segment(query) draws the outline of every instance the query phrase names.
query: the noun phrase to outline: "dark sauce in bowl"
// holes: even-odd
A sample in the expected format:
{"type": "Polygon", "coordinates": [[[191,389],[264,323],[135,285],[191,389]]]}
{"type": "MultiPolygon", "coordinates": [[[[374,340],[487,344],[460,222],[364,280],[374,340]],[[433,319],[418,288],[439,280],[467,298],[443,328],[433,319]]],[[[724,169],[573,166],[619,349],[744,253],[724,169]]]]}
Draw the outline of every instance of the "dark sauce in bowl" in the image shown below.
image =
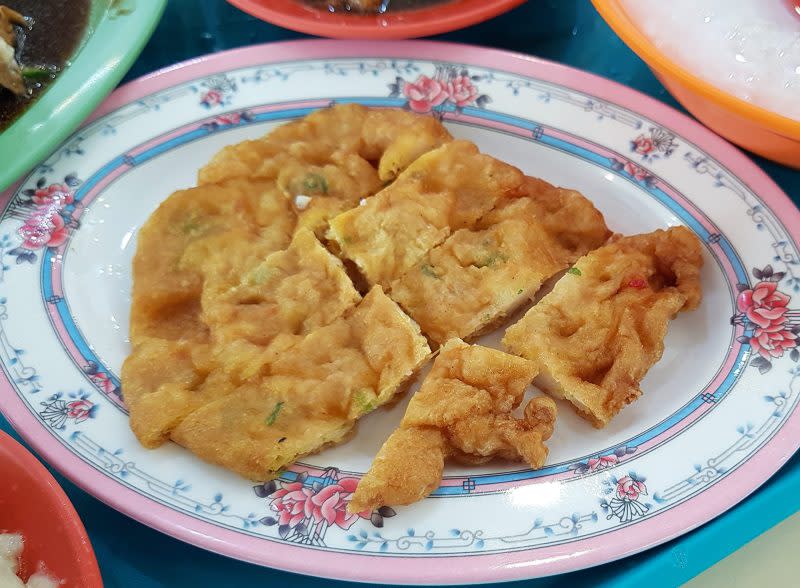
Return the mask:
{"type": "Polygon", "coordinates": [[[305,0],[305,3],[315,8],[337,13],[370,14],[378,14],[389,12],[406,11],[420,9],[453,1],[454,0],[374,0],[371,2],[362,0],[322,0],[305,0]],[[373,4],[375,5],[367,9],[358,8],[363,4],[373,4]]]}
{"type": "Polygon", "coordinates": [[[16,11],[33,20],[30,29],[16,27],[17,45],[16,58],[22,68],[41,68],[46,72],[53,72],[26,79],[29,90],[29,96],[18,96],[0,86],[0,131],[7,127],[28,108],[32,105],[68,63],[83,37],[89,18],[91,6],[90,0],[0,0],[0,4],[16,11]]]}

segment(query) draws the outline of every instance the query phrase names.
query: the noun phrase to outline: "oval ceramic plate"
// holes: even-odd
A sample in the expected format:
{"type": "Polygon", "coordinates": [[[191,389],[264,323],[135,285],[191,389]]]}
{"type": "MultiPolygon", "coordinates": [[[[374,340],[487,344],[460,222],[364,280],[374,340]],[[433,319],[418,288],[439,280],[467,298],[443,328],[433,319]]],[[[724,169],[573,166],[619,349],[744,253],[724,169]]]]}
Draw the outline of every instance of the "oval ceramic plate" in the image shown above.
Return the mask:
{"type": "MultiPolygon", "coordinates": [[[[251,48],[215,55],[160,72],[121,89],[45,163],[5,196],[0,231],[0,359],[7,380],[0,404],[15,427],[57,467],[91,493],[134,518],[181,539],[236,558],[303,573],[354,580],[412,583],[469,583],[547,575],[608,562],[673,538],[720,514],[755,490],[791,456],[800,442],[800,371],[794,331],[800,330],[800,266],[798,262],[798,211],[769,179],[737,151],[676,111],[603,79],[532,58],[478,48],[423,42],[390,44],[307,41],[251,48]],[[580,190],[597,204],[614,230],[632,234],[683,223],[705,243],[704,302],[698,311],[679,316],[671,325],[664,356],[643,381],[644,396],[602,430],[596,430],[562,405],[547,467],[536,472],[511,464],[448,468],[441,488],[423,502],[338,526],[304,521],[291,527],[275,524],[275,510],[333,483],[344,493],[363,472],[402,414],[403,404],[363,419],[354,440],[298,462],[275,483],[255,486],[170,444],[152,452],[141,448],[128,428],[117,375],[126,353],[131,260],[138,227],[171,191],[194,184],[197,169],[223,146],[249,138],[336,101],[431,111],[424,88],[443,88],[429,79],[450,81],[447,99],[432,110],[456,136],[473,140],[484,150],[552,182],[580,190]],[[32,238],[39,208],[53,205],[50,191],[69,192],[53,229],[32,238]],[[309,492],[287,495],[302,484],[309,492]]],[[[497,345],[498,333],[484,341],[497,345]]]]}
{"type": "Polygon", "coordinates": [[[92,0],[90,23],[84,40],[68,67],[22,116],[0,134],[0,189],[7,187],[50,154],[97,106],[114,88],[133,63],[156,27],[167,0],[150,0],[146,5],[140,3],[138,9],[135,0],[92,0]]]}

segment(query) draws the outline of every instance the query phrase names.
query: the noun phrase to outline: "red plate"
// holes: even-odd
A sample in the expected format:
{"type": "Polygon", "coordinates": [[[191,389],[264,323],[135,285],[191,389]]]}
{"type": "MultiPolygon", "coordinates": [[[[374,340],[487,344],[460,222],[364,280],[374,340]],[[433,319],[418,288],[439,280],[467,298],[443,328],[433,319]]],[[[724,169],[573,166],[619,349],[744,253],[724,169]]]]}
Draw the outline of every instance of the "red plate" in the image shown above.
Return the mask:
{"type": "Polygon", "coordinates": [[[49,574],[62,581],[61,588],[102,588],[103,584],[94,553],[81,520],[64,492],[53,477],[34,456],[7,434],[0,430],[0,480],[0,532],[17,532],[22,534],[25,542],[21,568],[23,580],[36,571],[40,561],[44,563],[49,574]]]}
{"type": "Polygon", "coordinates": [[[524,0],[453,0],[418,10],[399,11],[378,15],[360,15],[333,13],[308,6],[301,0],[227,0],[233,5],[258,18],[286,28],[309,34],[327,37],[353,39],[397,39],[412,38],[443,33],[472,25],[494,17],[524,2],[524,0]]]}

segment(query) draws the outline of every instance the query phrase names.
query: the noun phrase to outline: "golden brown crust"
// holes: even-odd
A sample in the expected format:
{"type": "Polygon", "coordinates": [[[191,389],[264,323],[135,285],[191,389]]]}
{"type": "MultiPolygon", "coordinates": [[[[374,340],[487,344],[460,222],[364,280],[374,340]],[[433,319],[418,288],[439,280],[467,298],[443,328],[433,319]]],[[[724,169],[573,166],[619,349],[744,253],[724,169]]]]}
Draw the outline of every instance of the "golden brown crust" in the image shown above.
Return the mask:
{"type": "Polygon", "coordinates": [[[533,398],[526,406],[522,418],[516,418],[510,413],[521,404],[525,389],[537,372],[534,363],[488,348],[468,345],[456,338],[443,345],[428,375],[419,390],[411,400],[400,426],[384,444],[369,471],[360,482],[348,508],[352,512],[360,512],[384,505],[404,505],[422,499],[433,491],[441,480],[444,461],[448,456],[467,463],[482,463],[496,457],[527,462],[532,468],[542,467],[548,451],[544,443],[551,435],[556,416],[556,405],[547,397],[533,398]]]}
{"type": "MultiPolygon", "coordinates": [[[[122,374],[125,398],[130,411],[132,428],[145,446],[152,447],[164,441],[181,419],[204,404],[226,395],[258,371],[258,362],[264,362],[264,347],[281,333],[304,335],[341,317],[358,303],[360,297],[351,284],[340,261],[327,252],[310,231],[300,230],[287,250],[274,253],[248,271],[237,285],[228,284],[236,277],[215,273],[206,280],[200,296],[202,305],[182,293],[187,301],[183,307],[163,305],[164,293],[171,291],[168,277],[156,292],[145,292],[143,301],[135,293],[133,306],[137,320],[132,322],[133,350],[124,365],[122,374]]],[[[204,267],[200,266],[198,281],[202,280],[204,267]]],[[[206,266],[214,263],[206,258],[206,266]]],[[[178,279],[176,290],[183,283],[178,279]]]]}
{"type": "Polygon", "coordinates": [[[236,280],[239,265],[255,263],[271,252],[281,249],[288,244],[296,223],[285,198],[275,192],[267,181],[233,180],[223,184],[178,191],[161,204],[142,227],[137,236],[137,247],[133,262],[133,284],[131,314],[131,339],[135,345],[139,337],[188,338],[182,333],[199,334],[207,330],[199,316],[201,291],[207,278],[219,281],[236,280]],[[225,243],[228,255],[220,253],[220,243],[225,243]]]}
{"type": "Polygon", "coordinates": [[[202,385],[210,371],[211,332],[202,315],[201,297],[207,292],[222,289],[235,282],[240,267],[255,264],[266,255],[287,245],[295,224],[294,216],[281,195],[275,192],[269,182],[235,179],[221,184],[179,191],[162,203],[139,231],[133,265],[133,284],[130,323],[132,350],[122,369],[123,392],[131,414],[131,426],[144,446],[153,447],[165,442],[169,431],[183,415],[193,409],[197,400],[192,392],[202,385]],[[219,246],[225,244],[224,254],[219,246]]]}
{"type": "Polygon", "coordinates": [[[430,494],[439,486],[443,473],[447,444],[442,432],[435,428],[413,427],[400,427],[394,431],[381,448],[373,461],[369,471],[360,481],[348,507],[349,512],[358,512],[371,511],[378,507],[386,505],[407,505],[421,500],[430,494]]]}
{"type": "Polygon", "coordinates": [[[122,366],[122,377],[124,397],[130,416],[130,426],[142,445],[148,448],[157,447],[167,440],[169,432],[193,407],[195,400],[193,391],[202,385],[206,378],[209,367],[205,359],[210,351],[210,345],[189,340],[171,340],[155,338],[142,338],[122,366]]]}
{"type": "Polygon", "coordinates": [[[390,294],[421,326],[424,332],[439,344],[451,338],[471,339],[493,326],[498,326],[504,318],[533,297],[547,279],[570,266],[578,257],[603,244],[610,234],[601,213],[585,198],[577,192],[558,189],[539,180],[527,178],[524,194],[504,201],[480,220],[474,228],[458,230],[429,252],[416,264],[391,284],[390,294]]]}
{"type": "MultiPolygon", "coordinates": [[[[378,162],[374,174],[363,176],[372,184],[390,181],[422,154],[451,140],[450,134],[435,118],[398,109],[374,109],[355,104],[339,104],[316,111],[300,120],[281,125],[262,138],[226,147],[199,171],[199,184],[214,183],[233,177],[275,177],[288,160],[297,157],[322,169],[331,162],[339,166],[346,160],[353,166],[363,169],[372,162],[378,162]]],[[[355,193],[356,198],[366,195],[355,193]]]]}
{"type": "Polygon", "coordinates": [[[135,258],[131,332],[133,350],[122,369],[124,391],[131,413],[131,427],[144,446],[155,447],[170,437],[206,460],[256,480],[268,479],[298,458],[349,438],[359,417],[393,402],[432,353],[425,336],[442,345],[428,377],[414,396],[398,429],[387,439],[347,508],[353,512],[418,501],[439,485],[447,459],[475,465],[498,457],[543,466],[557,410],[551,397],[533,397],[515,417],[532,378],[548,393],[570,400],[580,414],[600,428],[641,393],[639,382],[661,355],[669,318],[700,303],[700,242],[685,228],[612,239],[601,214],[580,193],[555,187],[478,151],[470,141],[454,141],[437,120],[402,111],[339,105],[277,128],[263,138],[225,148],[200,172],[200,187],[177,192],[161,205],[142,228],[135,258]],[[498,324],[573,262],[576,268],[505,334],[504,344],[520,357],[462,342],[498,324]],[[350,276],[364,277],[363,300],[350,276]],[[317,240],[330,237],[328,250],[317,240]]]}
{"type": "Polygon", "coordinates": [[[423,155],[407,168],[395,181],[363,204],[332,219],[328,236],[337,243],[342,255],[355,262],[370,284],[380,284],[386,287],[413,266],[431,249],[444,241],[452,231],[472,226],[501,200],[519,194],[525,178],[516,168],[480,153],[475,145],[466,141],[453,141],[423,155]]]}
{"type": "MultiPolygon", "coordinates": [[[[580,192],[551,185],[542,179],[528,176],[523,194],[534,201],[536,206],[536,217],[541,223],[545,232],[557,241],[562,251],[576,259],[605,243],[611,235],[602,215],[580,192]]],[[[491,214],[485,221],[492,222],[491,214]]]]}
{"type": "Polygon", "coordinates": [[[202,318],[213,334],[213,341],[216,346],[243,340],[259,345],[266,345],[279,333],[306,334],[339,318],[358,303],[361,297],[352,284],[341,261],[329,253],[308,229],[298,230],[288,248],[271,254],[262,262],[245,273],[238,284],[229,289],[204,297],[202,318]]]}
{"type": "Polygon", "coordinates": [[[273,477],[276,472],[299,457],[341,440],[361,416],[390,401],[429,356],[430,350],[416,325],[376,286],[350,314],[306,335],[280,334],[267,348],[254,348],[251,354],[237,350],[237,362],[226,366],[232,373],[251,375],[235,391],[201,407],[184,419],[172,432],[173,439],[209,462],[221,465],[251,479],[261,480],[273,477]]]}
{"type": "Polygon", "coordinates": [[[580,414],[598,427],[604,427],[621,408],[641,395],[639,383],[647,372],[662,356],[668,323],[679,311],[695,309],[701,298],[700,270],[703,264],[700,241],[685,227],[675,227],[665,231],[613,239],[611,243],[581,258],[574,266],[576,272],[565,275],[552,290],[518,322],[507,330],[503,343],[512,352],[537,362],[541,372],[535,383],[549,393],[569,400],[580,414]]]}
{"type": "Polygon", "coordinates": [[[305,230],[324,232],[329,217],[358,204],[359,200],[376,192],[420,154],[450,140],[449,134],[435,118],[397,110],[373,110],[353,104],[323,109],[299,121],[275,129],[266,138],[225,148],[200,172],[201,186],[176,192],[163,202],[139,231],[133,265],[133,286],[130,328],[132,351],[123,368],[123,387],[135,432],[148,448],[163,442],[182,416],[215,399],[225,396],[253,373],[233,371],[230,365],[245,365],[255,373],[265,345],[278,333],[305,334],[336,319],[360,299],[338,263],[305,230]],[[203,364],[186,363],[185,348],[203,349],[203,364]],[[260,279],[260,273],[275,273],[262,284],[242,283],[242,279],[260,279]],[[287,247],[294,234],[297,238],[287,252],[277,253],[287,247]],[[171,408],[159,415],[159,402],[171,408]],[[183,371],[195,369],[195,377],[189,378],[183,371]]]}

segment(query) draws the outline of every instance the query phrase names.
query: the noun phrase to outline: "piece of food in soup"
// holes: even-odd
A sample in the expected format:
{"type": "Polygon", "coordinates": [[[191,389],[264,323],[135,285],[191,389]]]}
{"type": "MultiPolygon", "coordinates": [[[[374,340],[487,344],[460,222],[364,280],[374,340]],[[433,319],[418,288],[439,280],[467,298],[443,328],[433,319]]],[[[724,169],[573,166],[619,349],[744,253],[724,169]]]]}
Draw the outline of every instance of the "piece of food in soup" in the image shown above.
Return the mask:
{"type": "Polygon", "coordinates": [[[32,106],[69,63],[86,31],[91,7],[90,0],[12,0],[5,6],[0,5],[0,132],[32,106]]]}
{"type": "Polygon", "coordinates": [[[388,4],[388,0],[326,0],[325,4],[329,7],[335,10],[344,10],[358,12],[378,12],[384,5],[388,4]]]}
{"type": "Polygon", "coordinates": [[[307,4],[315,8],[333,12],[340,12],[348,14],[365,14],[388,13],[415,10],[425,8],[439,4],[447,3],[454,0],[304,0],[307,4]]]}
{"type": "Polygon", "coordinates": [[[22,75],[22,71],[15,55],[17,40],[14,26],[27,26],[27,22],[22,14],[5,6],[0,5],[0,86],[18,95],[25,95],[27,91],[22,75]]]}
{"type": "Polygon", "coordinates": [[[43,562],[39,563],[39,569],[28,577],[26,583],[17,575],[21,573],[20,559],[23,553],[25,540],[20,533],[0,533],[0,587],[5,588],[56,588],[62,583],[55,579],[46,571],[46,567],[43,562]]]}

